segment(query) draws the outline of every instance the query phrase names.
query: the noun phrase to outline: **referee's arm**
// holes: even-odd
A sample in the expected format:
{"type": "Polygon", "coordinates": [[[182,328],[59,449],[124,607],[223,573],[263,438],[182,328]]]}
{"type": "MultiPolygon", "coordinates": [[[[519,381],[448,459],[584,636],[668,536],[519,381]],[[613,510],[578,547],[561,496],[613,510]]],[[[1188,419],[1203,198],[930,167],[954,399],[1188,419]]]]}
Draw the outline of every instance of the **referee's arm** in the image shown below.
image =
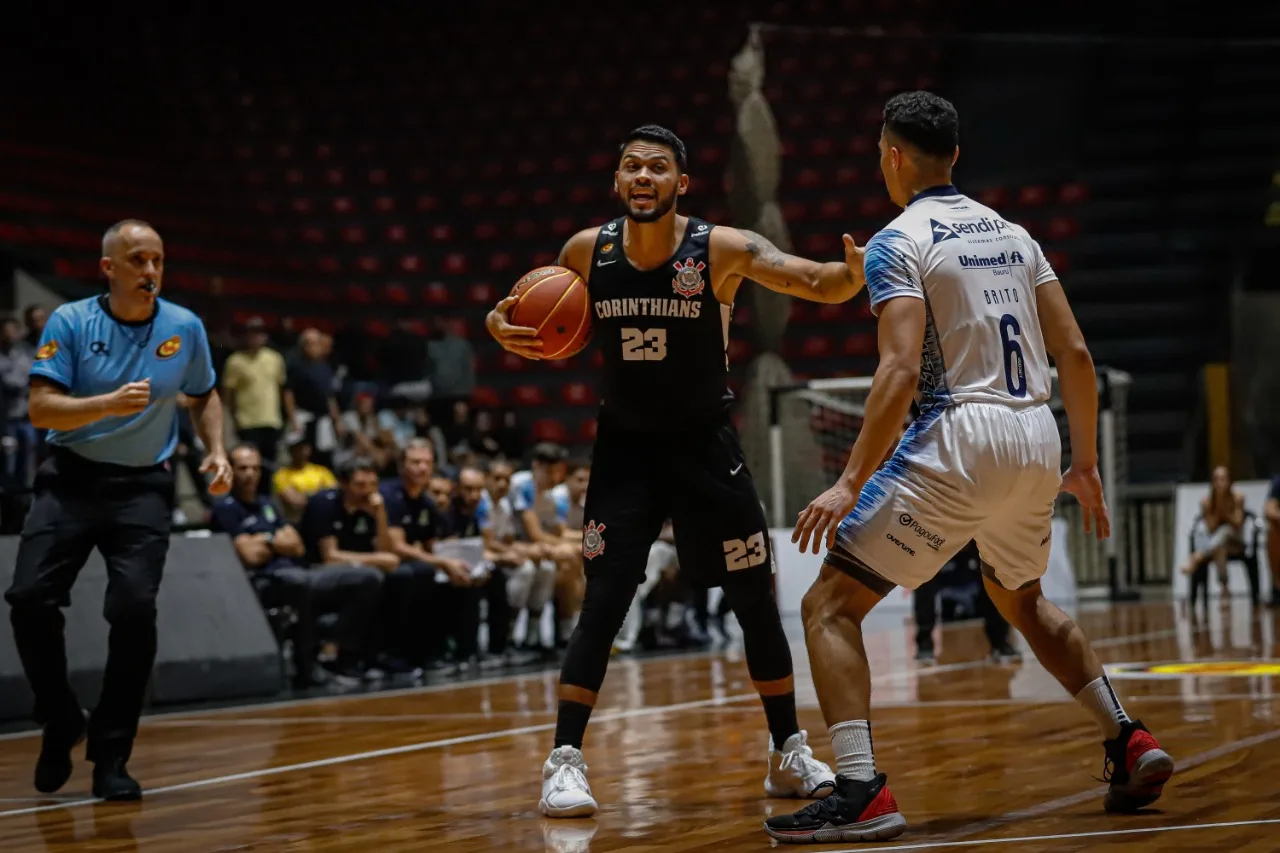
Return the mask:
{"type": "Polygon", "coordinates": [[[79,331],[62,310],[55,310],[49,317],[31,368],[28,407],[29,420],[36,429],[73,430],[112,416],[128,416],[143,411],[150,402],[150,380],[127,383],[111,393],[86,397],[75,397],[70,392],[76,381],[76,367],[79,357],[79,331]]]}
{"type": "Polygon", "coordinates": [[[226,455],[224,441],[223,409],[216,387],[216,380],[207,336],[203,324],[199,322],[193,357],[187,368],[182,390],[191,400],[190,410],[195,431],[207,454],[199,469],[201,473],[211,473],[213,477],[208,487],[209,494],[218,495],[229,493],[232,481],[232,469],[226,455]]]}

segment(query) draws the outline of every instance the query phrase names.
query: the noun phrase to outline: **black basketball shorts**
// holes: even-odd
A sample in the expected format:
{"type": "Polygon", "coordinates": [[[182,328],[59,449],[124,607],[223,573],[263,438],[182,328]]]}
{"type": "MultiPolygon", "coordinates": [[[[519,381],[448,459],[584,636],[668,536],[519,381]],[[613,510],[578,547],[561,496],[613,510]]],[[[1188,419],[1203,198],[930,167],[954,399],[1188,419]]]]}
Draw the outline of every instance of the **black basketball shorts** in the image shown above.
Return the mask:
{"type": "Polygon", "coordinates": [[[693,586],[720,587],[733,572],[772,572],[772,563],[766,518],[733,426],[723,422],[672,434],[630,430],[603,411],[600,417],[585,508],[583,552],[587,578],[606,572],[630,575],[638,584],[643,578],[649,550],[668,518],[672,520],[681,573],[693,586]]]}

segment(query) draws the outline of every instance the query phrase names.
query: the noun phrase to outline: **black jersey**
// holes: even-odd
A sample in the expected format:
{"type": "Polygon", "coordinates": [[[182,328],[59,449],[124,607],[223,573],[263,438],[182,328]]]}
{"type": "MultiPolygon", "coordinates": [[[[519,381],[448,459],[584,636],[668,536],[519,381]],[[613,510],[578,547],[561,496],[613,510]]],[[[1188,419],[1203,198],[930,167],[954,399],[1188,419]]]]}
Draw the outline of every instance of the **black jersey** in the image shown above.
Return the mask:
{"type": "Polygon", "coordinates": [[[602,350],[604,365],[602,411],[629,427],[650,430],[679,430],[694,424],[722,421],[733,398],[727,387],[727,338],[730,307],[722,305],[713,293],[708,243],[714,226],[690,216],[681,245],[667,262],[653,270],[639,271],[628,261],[623,246],[624,218],[615,220],[601,227],[592,257],[589,284],[594,338],[602,350]]]}

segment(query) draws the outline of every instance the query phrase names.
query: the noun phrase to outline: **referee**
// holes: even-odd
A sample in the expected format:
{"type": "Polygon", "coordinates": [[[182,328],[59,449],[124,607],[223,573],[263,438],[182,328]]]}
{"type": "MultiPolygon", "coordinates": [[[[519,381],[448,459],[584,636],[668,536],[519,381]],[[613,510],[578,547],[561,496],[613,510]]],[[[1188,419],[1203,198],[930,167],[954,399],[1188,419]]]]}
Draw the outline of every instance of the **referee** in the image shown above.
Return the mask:
{"type": "Polygon", "coordinates": [[[145,222],[125,219],[105,232],[101,268],[109,283],[109,293],[58,307],[47,321],[31,371],[29,415],[34,427],[47,429],[51,453],[38,470],[35,498],[23,528],[12,585],[6,593],[16,645],[35,699],[33,718],[43,726],[43,740],[34,785],[43,794],[58,791],[72,774],[71,749],[87,735],[94,796],[106,800],[138,800],[143,792],[126,771],[157,646],[156,599],[169,543],[173,498],[170,459],[177,443],[177,395],[192,397],[191,414],[208,454],[200,470],[212,474],[211,493],[226,493],[232,477],[223,446],[223,422],[206,333],[201,320],[188,310],[159,299],[165,253],[160,236],[145,222]],[[63,614],[74,581],[95,546],[103,556],[109,576],[103,613],[110,626],[107,661],[98,705],[88,720],[68,682],[63,614]]]}

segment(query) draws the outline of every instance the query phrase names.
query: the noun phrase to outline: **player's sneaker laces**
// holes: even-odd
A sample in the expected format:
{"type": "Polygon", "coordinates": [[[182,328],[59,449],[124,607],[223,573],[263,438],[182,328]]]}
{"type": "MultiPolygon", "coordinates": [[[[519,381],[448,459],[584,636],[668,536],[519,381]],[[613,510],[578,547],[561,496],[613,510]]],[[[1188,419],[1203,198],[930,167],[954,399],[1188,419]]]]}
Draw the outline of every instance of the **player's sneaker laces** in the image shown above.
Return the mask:
{"type": "Polygon", "coordinates": [[[807,743],[807,732],[803,730],[790,736],[784,744],[781,751],[776,750],[772,738],[769,739],[769,768],[765,783],[767,796],[789,798],[823,798],[832,792],[836,776],[829,766],[814,757],[812,749],[807,743]]]}
{"type": "Polygon", "coordinates": [[[561,746],[552,751],[543,766],[542,798],[539,803],[539,812],[545,816],[557,818],[584,817],[594,814],[597,806],[586,778],[587,766],[579,749],[569,746],[561,746]]]}
{"type": "Polygon", "coordinates": [[[771,818],[765,821],[766,832],[777,841],[784,843],[820,843],[882,841],[897,837],[906,829],[906,822],[887,786],[885,774],[880,774],[870,781],[859,781],[837,776],[831,794],[791,815],[771,818]]]}
{"type": "Polygon", "coordinates": [[[1174,764],[1172,757],[1161,749],[1157,741],[1138,719],[1123,724],[1120,734],[1115,739],[1104,741],[1105,758],[1102,780],[1111,784],[1104,801],[1104,807],[1107,812],[1132,812],[1151,804],[1161,796],[1164,786],[1173,774],[1174,764]]]}

